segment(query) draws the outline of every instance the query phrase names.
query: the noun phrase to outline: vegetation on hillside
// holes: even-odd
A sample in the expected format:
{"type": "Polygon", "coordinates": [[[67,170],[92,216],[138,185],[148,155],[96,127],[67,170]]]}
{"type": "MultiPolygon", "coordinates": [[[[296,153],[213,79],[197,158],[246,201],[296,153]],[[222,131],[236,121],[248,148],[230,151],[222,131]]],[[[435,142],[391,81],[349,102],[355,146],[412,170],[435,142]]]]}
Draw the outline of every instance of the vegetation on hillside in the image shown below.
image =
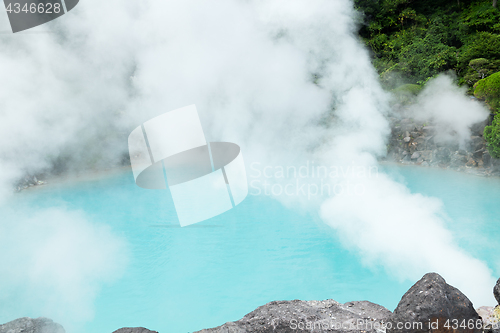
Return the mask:
{"type": "Polygon", "coordinates": [[[418,93],[420,87],[431,78],[443,72],[452,71],[457,75],[460,85],[467,85],[477,98],[485,100],[496,115],[491,125],[485,128],[484,136],[487,141],[490,154],[496,158],[500,158],[500,11],[496,0],[354,0],[355,6],[362,14],[362,22],[359,34],[372,51],[374,65],[380,75],[381,81],[385,88],[393,90],[402,102],[410,100],[413,95],[418,93]]]}
{"type": "Polygon", "coordinates": [[[354,0],[356,8],[363,14],[360,35],[373,52],[373,62],[381,77],[383,84],[388,88],[393,88],[403,83],[424,83],[430,78],[442,72],[450,70],[455,71],[460,80],[460,84],[474,85],[477,81],[495,72],[500,71],[500,10],[494,6],[491,0],[354,0]]]}
{"type": "Polygon", "coordinates": [[[474,89],[474,93],[476,97],[483,99],[487,102],[496,114],[491,125],[486,127],[484,131],[484,137],[488,144],[488,150],[493,158],[500,158],[500,71],[476,82],[474,89]]]}
{"type": "Polygon", "coordinates": [[[500,158],[500,117],[497,113],[494,118],[492,125],[486,126],[484,132],[484,136],[487,142],[488,146],[488,150],[491,156],[495,158],[500,158]]]}

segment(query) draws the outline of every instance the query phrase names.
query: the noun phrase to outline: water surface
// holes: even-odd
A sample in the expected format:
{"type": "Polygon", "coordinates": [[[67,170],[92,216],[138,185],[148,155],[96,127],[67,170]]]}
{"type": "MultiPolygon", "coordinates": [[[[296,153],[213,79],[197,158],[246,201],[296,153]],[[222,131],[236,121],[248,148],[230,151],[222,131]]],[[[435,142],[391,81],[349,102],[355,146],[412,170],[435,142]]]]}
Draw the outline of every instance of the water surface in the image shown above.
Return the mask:
{"type": "MultiPolygon", "coordinates": [[[[109,333],[124,326],[142,326],[161,332],[190,332],[236,320],[257,307],[273,300],[311,299],[334,299],[340,302],[356,300],[369,300],[393,310],[404,293],[415,281],[400,281],[386,274],[383,268],[364,268],[358,255],[343,248],[334,230],[325,225],[316,214],[290,210],[271,198],[263,196],[250,196],[236,208],[204,222],[183,228],[179,227],[173,204],[167,191],[143,190],[135,185],[129,170],[89,181],[55,184],[21,194],[16,200],[29,203],[33,209],[59,205],[84,211],[94,222],[109,225],[114,233],[125,239],[129,250],[129,263],[122,277],[103,286],[95,302],[95,319],[85,325],[84,333],[109,333]]],[[[441,198],[450,219],[447,223],[462,247],[478,258],[486,261],[496,274],[500,273],[499,261],[495,253],[499,252],[500,220],[500,180],[484,178],[435,169],[386,166],[384,168],[396,178],[407,184],[412,191],[441,198]]],[[[26,316],[39,316],[28,312],[26,316]]]]}

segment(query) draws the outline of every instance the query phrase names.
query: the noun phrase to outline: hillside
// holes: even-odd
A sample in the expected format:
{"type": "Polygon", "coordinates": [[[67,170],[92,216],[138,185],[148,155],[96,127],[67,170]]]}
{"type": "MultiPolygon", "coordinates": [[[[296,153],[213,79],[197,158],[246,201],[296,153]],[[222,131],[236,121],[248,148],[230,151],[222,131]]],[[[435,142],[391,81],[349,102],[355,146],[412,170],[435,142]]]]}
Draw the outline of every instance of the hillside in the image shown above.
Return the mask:
{"type": "Polygon", "coordinates": [[[422,86],[430,79],[444,72],[452,72],[457,76],[459,85],[468,87],[469,93],[486,102],[494,116],[493,121],[485,128],[484,135],[490,155],[494,158],[500,158],[500,10],[496,0],[354,0],[355,6],[360,13],[360,25],[359,34],[372,52],[372,62],[379,74],[382,84],[386,89],[405,94],[418,94],[422,86]]]}
{"type": "Polygon", "coordinates": [[[430,78],[444,71],[454,71],[460,79],[459,84],[473,86],[478,80],[496,72],[500,71],[500,12],[495,0],[453,0],[355,0],[355,6],[362,13],[360,35],[373,52],[373,62],[386,88],[394,88],[404,83],[424,83],[430,78]]]}

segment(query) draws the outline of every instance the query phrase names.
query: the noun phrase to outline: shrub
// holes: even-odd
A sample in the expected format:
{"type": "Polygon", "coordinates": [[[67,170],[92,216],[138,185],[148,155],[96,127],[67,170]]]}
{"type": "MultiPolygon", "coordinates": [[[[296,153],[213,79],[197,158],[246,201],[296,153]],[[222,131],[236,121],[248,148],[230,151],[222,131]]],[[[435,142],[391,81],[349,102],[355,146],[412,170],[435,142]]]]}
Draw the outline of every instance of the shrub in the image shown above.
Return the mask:
{"type": "Polygon", "coordinates": [[[474,86],[474,94],[478,99],[483,99],[495,110],[500,109],[500,72],[491,75],[485,78],[478,81],[474,86]]]}
{"type": "Polygon", "coordinates": [[[476,82],[489,76],[499,71],[500,71],[500,60],[491,60],[483,58],[477,58],[479,59],[474,59],[469,62],[469,67],[465,73],[462,83],[466,83],[473,87],[476,82]]]}
{"type": "Polygon", "coordinates": [[[495,158],[500,158],[500,114],[496,114],[494,118],[493,122],[491,126],[486,126],[484,130],[484,138],[486,139],[487,143],[488,150],[491,156],[495,158]]]}

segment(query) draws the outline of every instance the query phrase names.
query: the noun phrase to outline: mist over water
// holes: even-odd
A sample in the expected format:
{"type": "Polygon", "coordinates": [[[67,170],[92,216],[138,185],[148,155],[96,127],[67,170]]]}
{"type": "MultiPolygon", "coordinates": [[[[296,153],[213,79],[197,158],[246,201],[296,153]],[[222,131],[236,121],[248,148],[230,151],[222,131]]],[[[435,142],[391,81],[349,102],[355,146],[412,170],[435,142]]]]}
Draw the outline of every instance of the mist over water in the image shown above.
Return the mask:
{"type": "Polygon", "coordinates": [[[489,115],[489,111],[481,104],[477,101],[473,100],[465,95],[466,91],[465,87],[457,87],[453,81],[453,77],[446,75],[440,75],[427,83],[424,89],[418,97],[416,104],[411,107],[410,113],[416,120],[424,122],[431,120],[437,127],[435,142],[457,144],[462,150],[470,139],[471,134],[470,125],[478,123],[487,119],[489,115]]]}
{"type": "MultiPolygon", "coordinates": [[[[328,166],[369,168],[377,165],[377,158],[385,154],[389,125],[386,119],[389,98],[380,86],[366,50],[356,36],[355,12],[350,1],[237,1],[227,0],[212,2],[193,0],[161,1],[86,0],[68,14],[36,29],[50,33],[0,36],[0,116],[0,196],[5,204],[10,200],[12,185],[27,172],[32,174],[51,170],[55,165],[67,172],[115,167],[127,152],[126,139],[131,129],[159,114],[196,103],[208,141],[227,141],[240,144],[247,166],[256,161],[263,166],[299,165],[310,159],[328,166]]],[[[367,265],[381,266],[402,279],[415,280],[428,271],[436,271],[471,298],[475,305],[493,304],[491,291],[494,281],[489,268],[459,247],[446,227],[447,220],[439,200],[412,193],[403,185],[381,172],[370,178],[347,173],[328,180],[334,184],[358,185],[365,190],[361,193],[344,193],[311,201],[301,195],[279,199],[288,204],[319,210],[324,220],[342,235],[345,246],[362,254],[367,265]],[[461,273],[467,266],[467,276],[461,273]]],[[[127,255],[121,238],[70,208],[55,206],[20,214],[12,212],[0,226],[0,234],[12,239],[35,239],[31,242],[2,242],[1,252],[17,254],[9,259],[9,272],[0,275],[0,284],[9,291],[29,287],[35,299],[46,299],[47,289],[51,295],[47,315],[74,323],[91,320],[93,308],[92,302],[102,283],[117,278],[126,265],[127,255]],[[15,278],[33,271],[40,272],[29,281],[15,278]],[[72,262],[70,271],[64,263],[69,256],[83,259],[72,262]],[[85,234],[72,243],[72,234],[85,234]]],[[[479,106],[460,108],[463,121],[449,123],[450,110],[441,119],[441,110],[464,98],[462,92],[453,91],[437,101],[424,91],[420,107],[460,134],[485,114],[479,106]]],[[[15,293],[0,293],[1,304],[13,303],[17,297],[15,293]]],[[[43,303],[25,302],[19,307],[47,309],[43,303]]],[[[0,24],[7,30],[7,16],[2,14],[0,24]]],[[[436,86],[446,88],[448,83],[437,81],[436,86]]],[[[456,139],[463,142],[468,136],[461,134],[456,139]]]]}

